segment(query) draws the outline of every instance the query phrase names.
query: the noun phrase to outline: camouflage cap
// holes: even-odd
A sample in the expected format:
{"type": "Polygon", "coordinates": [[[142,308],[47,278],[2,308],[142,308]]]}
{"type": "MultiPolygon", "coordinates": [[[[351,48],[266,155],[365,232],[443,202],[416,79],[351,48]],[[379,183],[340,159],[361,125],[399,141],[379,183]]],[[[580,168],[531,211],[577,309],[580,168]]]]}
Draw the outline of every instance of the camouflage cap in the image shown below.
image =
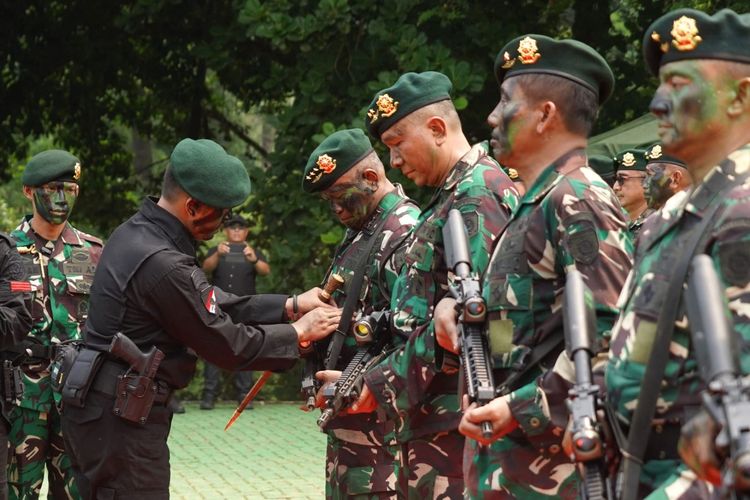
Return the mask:
{"type": "Polygon", "coordinates": [[[79,159],[67,151],[54,149],[41,152],[31,158],[24,170],[22,177],[22,183],[27,186],[39,186],[51,181],[69,181],[78,182],[81,174],[81,165],[79,159]]]}
{"type": "Polygon", "coordinates": [[[368,108],[365,124],[370,135],[377,139],[387,130],[397,122],[416,110],[433,103],[451,99],[452,83],[446,75],[433,71],[418,73],[411,72],[401,75],[394,85],[376,93],[368,108]]]}
{"type": "Polygon", "coordinates": [[[207,139],[192,140],[188,138],[181,141],[176,145],[170,157],[170,168],[175,179],[188,195],[212,207],[219,208],[230,208],[241,204],[249,196],[251,185],[247,171],[242,162],[237,158],[228,154],[219,144],[207,139]]]}
{"type": "Polygon", "coordinates": [[[628,170],[645,171],[647,162],[645,155],[646,151],[642,149],[627,149],[620,152],[614,157],[614,166],[617,171],[624,170],[628,170]]]}
{"type": "Polygon", "coordinates": [[[591,47],[579,41],[570,39],[558,40],[542,35],[530,34],[515,38],[504,46],[498,53],[494,67],[496,77],[499,85],[507,78],[521,74],[547,74],[566,78],[587,88],[596,94],[600,105],[611,95],[614,87],[614,75],[604,58],[591,47]]]}
{"type": "Polygon", "coordinates": [[[366,134],[360,129],[348,129],[335,132],[329,136],[313,151],[308,160],[304,170],[302,185],[304,191],[309,193],[323,191],[333,185],[335,181],[372,152],[373,148],[366,134]]]}
{"type": "Polygon", "coordinates": [[[646,148],[645,157],[648,163],[664,163],[673,164],[681,167],[686,168],[686,165],[683,161],[676,157],[669,155],[663,153],[662,145],[660,143],[656,143],[646,148]]]}
{"type": "Polygon", "coordinates": [[[610,183],[614,180],[615,171],[616,171],[614,158],[603,155],[590,155],[588,158],[588,164],[605,182],[610,183]]]}
{"type": "Polygon", "coordinates": [[[654,75],[658,74],[660,66],[675,61],[691,59],[716,59],[750,63],[750,15],[744,14],[740,15],[729,9],[723,9],[712,16],[704,12],[692,9],[678,9],[664,15],[655,21],[645,32],[643,43],[643,53],[647,67],[654,75]]]}

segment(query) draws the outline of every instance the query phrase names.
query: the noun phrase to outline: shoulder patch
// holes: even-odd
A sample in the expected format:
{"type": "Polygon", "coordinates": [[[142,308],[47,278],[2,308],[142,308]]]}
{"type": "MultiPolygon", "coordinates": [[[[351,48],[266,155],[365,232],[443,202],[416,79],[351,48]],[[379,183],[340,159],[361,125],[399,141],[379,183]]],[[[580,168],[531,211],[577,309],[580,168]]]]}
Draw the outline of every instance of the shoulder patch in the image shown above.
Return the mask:
{"type": "Polygon", "coordinates": [[[721,272],[726,282],[734,286],[743,287],[747,285],[750,280],[750,244],[745,241],[732,241],[730,242],[719,243],[718,252],[721,272]]]}
{"type": "Polygon", "coordinates": [[[598,238],[591,214],[583,213],[579,213],[566,218],[563,222],[565,227],[565,233],[564,242],[573,259],[578,263],[583,264],[591,264],[597,259],[599,251],[599,243],[598,238]]]}

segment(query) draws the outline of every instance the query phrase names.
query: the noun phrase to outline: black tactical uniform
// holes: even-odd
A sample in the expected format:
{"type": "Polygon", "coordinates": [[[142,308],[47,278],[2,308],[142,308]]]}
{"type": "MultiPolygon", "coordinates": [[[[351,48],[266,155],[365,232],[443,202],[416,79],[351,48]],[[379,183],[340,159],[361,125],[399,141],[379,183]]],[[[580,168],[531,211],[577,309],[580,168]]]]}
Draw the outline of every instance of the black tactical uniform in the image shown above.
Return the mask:
{"type": "Polygon", "coordinates": [[[173,390],[185,387],[193,376],[197,355],[225,369],[283,370],[292,366],[298,358],[297,333],[286,321],[285,304],[286,296],[272,295],[238,297],[209,285],[195,258],[195,242],[179,220],[156,204],[154,199],[147,199],[137,214],[114,231],[103,253],[94,279],[88,320],[83,333],[87,346],[106,350],[116,332],[123,332],[145,353],[154,346],[166,354],[155,376],[159,389],[145,425],[132,423],[113,414],[116,380],[128,367],[109,355],[93,380],[82,408],[63,403],[63,429],[67,448],[70,452],[80,492],[84,498],[169,498],[169,454],[166,444],[172,416],[165,404],[173,390]]]}
{"type": "MultiPolygon", "coordinates": [[[[22,259],[15,249],[15,245],[7,234],[0,233],[0,349],[7,349],[22,341],[30,331],[32,319],[24,301],[24,293],[30,285],[26,280],[26,276],[22,259]]],[[[8,447],[8,428],[6,420],[0,416],[0,498],[7,498],[7,464],[8,454],[4,452],[8,447]]],[[[0,380],[2,387],[2,403],[3,411],[5,406],[6,371],[4,368],[0,380]]]]}

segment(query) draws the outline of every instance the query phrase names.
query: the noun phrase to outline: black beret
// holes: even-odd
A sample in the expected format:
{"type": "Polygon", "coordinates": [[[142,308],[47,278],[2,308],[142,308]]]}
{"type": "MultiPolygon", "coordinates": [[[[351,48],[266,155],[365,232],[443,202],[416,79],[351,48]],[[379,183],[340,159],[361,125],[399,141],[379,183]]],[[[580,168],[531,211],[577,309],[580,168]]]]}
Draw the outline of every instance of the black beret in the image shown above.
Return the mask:
{"type": "Polygon", "coordinates": [[[645,155],[646,151],[642,149],[627,149],[618,153],[614,158],[614,162],[616,170],[628,170],[645,171],[647,162],[645,155]]]}
{"type": "Polygon", "coordinates": [[[685,163],[678,158],[670,155],[664,154],[661,143],[656,143],[646,149],[645,156],[647,163],[667,163],[676,165],[685,168],[687,168],[685,163]]]}
{"type": "Polygon", "coordinates": [[[377,139],[387,130],[397,122],[414,111],[433,103],[451,99],[452,83],[446,75],[433,71],[418,73],[411,72],[401,75],[394,85],[376,93],[369,106],[365,123],[370,135],[377,139]]]}
{"type": "Polygon", "coordinates": [[[56,180],[77,182],[81,174],[81,165],[79,159],[67,151],[59,150],[48,150],[33,156],[25,168],[22,177],[22,181],[23,185],[32,186],[38,186],[56,180]]]}
{"type": "Polygon", "coordinates": [[[188,195],[212,207],[219,208],[230,208],[240,204],[250,195],[250,180],[246,169],[241,161],[237,158],[228,154],[219,144],[207,139],[183,139],[175,147],[170,157],[170,168],[175,179],[188,195]]]}
{"type": "Polygon", "coordinates": [[[234,214],[224,222],[224,227],[236,226],[237,225],[245,227],[249,227],[249,223],[245,218],[238,214],[234,214]]]}
{"type": "Polygon", "coordinates": [[[658,74],[660,66],[675,61],[691,59],[716,59],[741,62],[750,64],[750,15],[746,14],[740,15],[729,9],[724,9],[711,16],[704,12],[692,9],[678,9],[664,15],[655,21],[645,32],[643,43],[643,52],[647,67],[654,75],[658,74]]]}
{"type": "Polygon", "coordinates": [[[579,41],[570,39],[558,40],[542,35],[528,34],[516,38],[505,45],[498,54],[494,66],[495,74],[499,84],[509,77],[521,74],[548,74],[566,78],[587,88],[596,94],[600,105],[610,96],[614,87],[614,76],[609,66],[602,56],[589,46],[579,41]]]}
{"type": "Polygon", "coordinates": [[[302,185],[304,191],[309,193],[323,191],[329,188],[339,178],[372,152],[373,148],[366,134],[360,129],[348,129],[335,132],[329,136],[313,151],[308,160],[304,170],[302,185]]]}

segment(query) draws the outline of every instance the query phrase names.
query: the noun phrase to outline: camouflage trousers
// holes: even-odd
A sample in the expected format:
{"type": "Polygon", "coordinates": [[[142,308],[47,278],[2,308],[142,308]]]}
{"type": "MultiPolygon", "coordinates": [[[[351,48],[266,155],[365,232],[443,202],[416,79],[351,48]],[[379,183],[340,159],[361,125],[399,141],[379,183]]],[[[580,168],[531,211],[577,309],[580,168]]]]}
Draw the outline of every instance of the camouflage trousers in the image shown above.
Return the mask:
{"type": "Polygon", "coordinates": [[[326,498],[330,500],[343,500],[396,499],[396,480],[395,463],[399,458],[399,447],[395,445],[373,445],[369,443],[357,443],[336,438],[332,433],[328,433],[326,460],[326,498]]]}
{"type": "Polygon", "coordinates": [[[711,499],[715,493],[712,485],[698,479],[693,472],[678,460],[651,460],[644,464],[640,480],[639,497],[651,500],[686,500],[711,499]]]}
{"type": "Polygon", "coordinates": [[[401,445],[401,460],[397,466],[399,499],[419,499],[450,500],[463,497],[464,485],[460,459],[465,439],[457,430],[425,436],[419,439],[413,439],[401,445]]]}
{"type": "Polygon", "coordinates": [[[60,417],[55,404],[49,413],[15,406],[10,409],[9,416],[10,425],[9,438],[11,454],[8,467],[9,499],[38,499],[43,480],[46,465],[49,484],[49,496],[58,499],[75,499],[80,498],[75,482],[70,460],[65,452],[60,417]]]}
{"type": "Polygon", "coordinates": [[[475,440],[467,439],[463,459],[464,475],[466,482],[466,497],[473,499],[500,499],[519,498],[532,500],[553,498],[575,500],[578,496],[578,473],[575,465],[565,454],[560,443],[561,438],[545,440],[544,444],[537,447],[532,444],[517,430],[494,442],[489,446],[481,446],[475,440]]]}

